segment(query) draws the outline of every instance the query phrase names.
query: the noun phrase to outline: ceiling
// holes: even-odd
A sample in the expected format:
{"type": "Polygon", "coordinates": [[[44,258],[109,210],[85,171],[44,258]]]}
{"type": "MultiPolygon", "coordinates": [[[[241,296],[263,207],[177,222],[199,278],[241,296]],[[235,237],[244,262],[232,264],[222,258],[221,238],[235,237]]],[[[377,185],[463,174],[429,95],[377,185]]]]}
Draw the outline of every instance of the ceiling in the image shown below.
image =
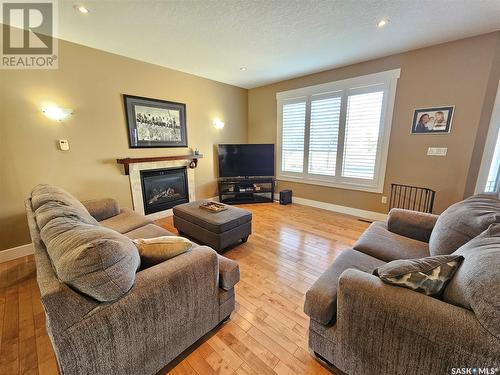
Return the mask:
{"type": "Polygon", "coordinates": [[[59,34],[61,38],[88,46],[245,88],[252,88],[273,82],[405,51],[500,29],[500,0],[298,0],[166,0],[162,1],[64,0],[59,3],[59,34]],[[74,4],[85,5],[91,13],[83,14],[75,10],[74,4]],[[379,29],[376,25],[383,17],[391,20],[386,27],[379,29]]]}

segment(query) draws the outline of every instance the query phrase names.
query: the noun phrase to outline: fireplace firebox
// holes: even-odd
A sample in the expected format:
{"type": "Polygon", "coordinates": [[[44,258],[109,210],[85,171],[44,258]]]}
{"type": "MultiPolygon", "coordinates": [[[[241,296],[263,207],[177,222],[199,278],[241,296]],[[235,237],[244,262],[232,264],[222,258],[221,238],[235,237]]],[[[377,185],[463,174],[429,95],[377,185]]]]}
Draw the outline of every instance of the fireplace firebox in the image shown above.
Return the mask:
{"type": "Polygon", "coordinates": [[[144,210],[145,214],[150,214],[169,209],[179,204],[185,203],[189,202],[188,183],[186,167],[174,168],[148,170],[140,171],[144,210]]]}

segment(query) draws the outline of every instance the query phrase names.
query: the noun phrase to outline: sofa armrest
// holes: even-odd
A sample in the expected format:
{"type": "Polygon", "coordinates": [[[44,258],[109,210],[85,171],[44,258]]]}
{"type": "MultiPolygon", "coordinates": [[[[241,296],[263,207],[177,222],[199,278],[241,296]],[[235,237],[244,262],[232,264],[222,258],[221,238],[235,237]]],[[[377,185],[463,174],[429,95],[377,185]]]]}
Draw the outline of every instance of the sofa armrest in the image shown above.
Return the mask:
{"type": "MultiPolygon", "coordinates": [[[[52,264],[43,244],[38,236],[38,232],[32,233],[35,250],[34,254],[36,263],[37,282],[40,293],[40,299],[45,311],[48,324],[52,332],[62,332],[80,320],[101,303],[74,290],[58,279],[53,269],[52,264]]],[[[34,219],[31,211],[27,211],[30,225],[34,225],[34,219]]]]}
{"type": "Polygon", "coordinates": [[[324,325],[327,325],[333,322],[335,318],[337,306],[337,284],[339,275],[335,268],[335,263],[333,263],[314,283],[306,293],[304,308],[304,312],[312,319],[324,325]]]}
{"type": "Polygon", "coordinates": [[[101,221],[117,215],[120,213],[120,208],[118,203],[115,199],[109,198],[105,198],[103,199],[98,199],[83,201],[82,203],[88,211],[97,221],[101,221]]]}
{"type": "Polygon", "coordinates": [[[341,365],[349,373],[360,373],[369,368],[376,373],[397,373],[398,368],[413,368],[412,373],[450,373],[451,367],[490,367],[500,359],[500,348],[498,340],[482,327],[472,311],[446,303],[440,300],[400,287],[385,284],[376,276],[353,269],[347,269],[339,279],[337,322],[336,327],[340,345],[338,349],[347,362],[341,365]],[[393,355],[396,350],[398,355],[393,355]]]}
{"type": "Polygon", "coordinates": [[[155,373],[161,366],[157,367],[158,363],[167,363],[186,348],[219,323],[218,257],[214,250],[205,246],[201,246],[178,256],[141,271],[137,273],[135,285],[125,296],[111,303],[103,303],[57,337],[55,348],[63,374],[105,373],[110,374],[155,373]],[[113,361],[96,361],[96,348],[99,348],[99,358],[113,358],[113,361]]]}
{"type": "Polygon", "coordinates": [[[240,278],[239,266],[237,262],[222,256],[218,254],[219,270],[219,287],[227,291],[233,288],[239,282],[240,278]]]}
{"type": "Polygon", "coordinates": [[[45,311],[47,319],[53,332],[61,332],[65,330],[82,319],[101,303],[72,289],[65,284],[56,280],[50,280],[43,275],[42,276],[39,272],[37,276],[39,288],[41,293],[41,301],[45,311]]]}
{"type": "Polygon", "coordinates": [[[430,236],[438,217],[438,215],[431,214],[408,210],[394,208],[388,213],[387,229],[392,232],[403,236],[424,242],[429,242],[430,236]]]}

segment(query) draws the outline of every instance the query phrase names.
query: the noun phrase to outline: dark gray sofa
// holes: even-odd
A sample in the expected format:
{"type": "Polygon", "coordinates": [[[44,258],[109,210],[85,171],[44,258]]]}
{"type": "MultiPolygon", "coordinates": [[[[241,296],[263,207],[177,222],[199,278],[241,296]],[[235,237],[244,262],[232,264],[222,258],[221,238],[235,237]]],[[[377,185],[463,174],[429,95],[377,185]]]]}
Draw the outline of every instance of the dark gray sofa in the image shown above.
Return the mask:
{"type": "Polygon", "coordinates": [[[398,209],[390,211],[387,222],[374,222],[351,249],[344,250],[330,267],[323,273],[306,294],[304,310],[310,318],[309,345],[316,355],[348,374],[450,374],[454,368],[500,368],[500,201],[497,196],[479,195],[453,205],[440,216],[398,209]],[[417,258],[450,253],[461,254],[465,259],[440,300],[404,288],[386,284],[372,274],[374,269],[392,260],[417,258]]]}
{"type": "MultiPolygon", "coordinates": [[[[228,317],[234,309],[234,286],[239,280],[239,271],[237,263],[219,255],[211,248],[204,246],[195,246],[192,250],[152,267],[134,272],[137,267],[133,265],[133,283],[132,287],[119,298],[109,297],[107,288],[101,291],[103,298],[114,299],[107,301],[99,301],[77,290],[88,275],[84,274],[71,285],[61,281],[58,275],[69,275],[61,266],[72,254],[61,247],[61,243],[72,245],[71,241],[57,242],[57,235],[65,231],[64,226],[68,223],[72,231],[85,226],[85,234],[90,230],[101,231],[113,239],[115,245],[121,240],[127,247],[129,239],[148,238],[173,234],[154,224],[145,217],[127,209],[121,209],[113,199],[107,199],[85,202],[86,209],[74,198],[63,190],[49,185],[38,185],[26,201],[28,221],[35,252],[37,279],[46,316],[48,332],[54,348],[61,374],[155,374],[187,348],[228,317]],[[107,228],[113,229],[113,234],[107,228]]],[[[79,257],[92,256],[93,245],[84,249],[88,254],[80,253],[79,257]]],[[[131,255],[118,261],[135,261],[139,256],[131,255]]],[[[129,265],[122,263],[116,272],[121,272],[129,265]]],[[[82,262],[77,256],[71,261],[82,262]]],[[[95,247],[99,246],[103,239],[96,242],[95,247]]]]}

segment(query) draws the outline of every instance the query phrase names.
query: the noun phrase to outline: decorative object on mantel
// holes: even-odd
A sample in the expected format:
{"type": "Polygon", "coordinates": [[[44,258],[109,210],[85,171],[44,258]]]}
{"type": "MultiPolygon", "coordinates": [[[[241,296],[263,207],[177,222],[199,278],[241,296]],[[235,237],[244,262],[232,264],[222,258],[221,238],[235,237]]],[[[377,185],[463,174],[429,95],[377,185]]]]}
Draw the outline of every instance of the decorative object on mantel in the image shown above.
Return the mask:
{"type": "Polygon", "coordinates": [[[187,147],[186,110],[186,104],[135,96],[123,95],[126,111],[126,115],[130,148],[147,148],[170,147],[187,147]]]}
{"type": "Polygon", "coordinates": [[[118,164],[123,164],[124,166],[125,175],[129,175],[129,165],[132,164],[150,162],[164,161],[173,160],[191,160],[188,166],[192,169],[197,168],[198,159],[204,158],[202,154],[195,155],[193,154],[191,155],[165,156],[152,157],[132,158],[126,158],[116,159],[118,164]]]}
{"type": "Polygon", "coordinates": [[[211,201],[206,201],[202,203],[201,203],[199,207],[206,210],[217,213],[222,211],[227,210],[228,206],[217,202],[211,201]]]}
{"type": "Polygon", "coordinates": [[[441,106],[438,107],[415,109],[414,112],[411,130],[411,134],[443,134],[450,133],[454,112],[454,106],[441,106]]]}

